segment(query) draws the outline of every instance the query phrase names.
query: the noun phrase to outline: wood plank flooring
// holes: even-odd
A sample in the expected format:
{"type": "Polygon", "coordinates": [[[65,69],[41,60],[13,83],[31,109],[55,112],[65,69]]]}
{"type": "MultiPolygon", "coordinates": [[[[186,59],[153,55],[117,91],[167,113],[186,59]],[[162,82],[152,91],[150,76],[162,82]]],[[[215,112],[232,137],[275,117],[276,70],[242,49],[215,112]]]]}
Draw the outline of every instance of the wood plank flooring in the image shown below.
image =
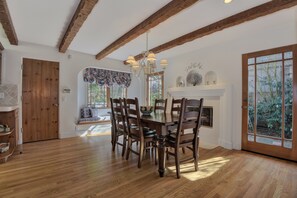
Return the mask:
{"type": "Polygon", "coordinates": [[[297,197],[297,163],[282,160],[241,151],[227,150],[219,147],[211,150],[200,149],[199,171],[195,173],[193,163],[185,163],[181,168],[181,179],[176,179],[174,162],[173,158],[166,162],[168,167],[166,177],[160,178],[153,160],[147,155],[142,168],[137,169],[137,157],[134,155],[127,161],[121,157],[121,147],[117,147],[115,153],[111,152],[110,135],[93,137],[75,138],[32,143],[23,145],[23,154],[13,156],[6,164],[0,164],[0,197],[102,197],[106,198],[111,197],[222,197],[297,197]]]}

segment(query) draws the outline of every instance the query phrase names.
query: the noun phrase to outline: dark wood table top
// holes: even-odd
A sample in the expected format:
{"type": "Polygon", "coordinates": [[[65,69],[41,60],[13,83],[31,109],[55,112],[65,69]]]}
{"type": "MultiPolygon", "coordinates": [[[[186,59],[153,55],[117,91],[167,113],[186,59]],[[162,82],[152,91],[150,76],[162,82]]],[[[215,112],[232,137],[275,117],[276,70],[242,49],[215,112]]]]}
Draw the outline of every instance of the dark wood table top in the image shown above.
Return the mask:
{"type": "Polygon", "coordinates": [[[167,126],[172,125],[177,123],[179,118],[178,115],[173,115],[170,113],[165,113],[167,114],[161,113],[156,113],[152,112],[150,116],[141,116],[141,120],[142,122],[151,123],[159,124],[167,126]]]}

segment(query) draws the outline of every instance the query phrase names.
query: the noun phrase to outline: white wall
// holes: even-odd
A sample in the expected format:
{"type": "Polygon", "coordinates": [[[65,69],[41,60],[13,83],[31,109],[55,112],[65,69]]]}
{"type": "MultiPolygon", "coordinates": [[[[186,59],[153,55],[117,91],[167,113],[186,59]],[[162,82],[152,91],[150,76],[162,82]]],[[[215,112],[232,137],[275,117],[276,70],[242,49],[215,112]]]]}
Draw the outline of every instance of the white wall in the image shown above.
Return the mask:
{"type": "Polygon", "coordinates": [[[218,83],[225,83],[233,85],[233,116],[229,119],[233,119],[233,148],[237,149],[241,149],[241,116],[242,82],[242,54],[262,50],[289,45],[297,43],[297,25],[296,15],[297,17],[296,7],[287,12],[276,13],[274,17],[283,19],[280,21],[271,21],[271,18],[267,17],[262,18],[219,32],[206,37],[189,44],[190,45],[196,44],[199,49],[191,52],[187,52],[186,45],[178,49],[183,50],[187,53],[169,59],[170,64],[165,74],[165,87],[175,87],[176,83],[176,77],[181,76],[186,77],[185,68],[192,63],[201,63],[204,67],[200,71],[204,76],[207,71],[216,71],[218,78],[218,83]],[[199,45],[206,46],[200,49],[199,45]]]}
{"type": "MultiPolygon", "coordinates": [[[[79,98],[83,98],[85,93],[80,93],[81,87],[78,87],[77,79],[80,71],[88,66],[120,71],[129,71],[129,67],[122,64],[122,61],[118,61],[110,59],[96,60],[94,56],[71,51],[65,54],[59,53],[57,49],[43,46],[20,42],[18,46],[10,46],[6,48],[3,53],[3,83],[10,83],[17,84],[19,88],[19,94],[21,97],[22,87],[22,72],[21,67],[23,58],[29,58],[45,60],[56,61],[60,63],[60,82],[59,101],[60,105],[59,108],[59,128],[60,138],[75,136],[75,122],[78,116],[79,107],[78,100],[79,98]],[[71,93],[68,94],[62,93],[62,89],[66,87],[71,89],[71,93]]],[[[138,96],[139,84],[133,80],[128,92],[130,96],[138,96]]],[[[20,117],[21,119],[21,102],[19,102],[20,112],[20,117]]],[[[22,121],[20,120],[20,129],[22,126],[22,121]]]]}

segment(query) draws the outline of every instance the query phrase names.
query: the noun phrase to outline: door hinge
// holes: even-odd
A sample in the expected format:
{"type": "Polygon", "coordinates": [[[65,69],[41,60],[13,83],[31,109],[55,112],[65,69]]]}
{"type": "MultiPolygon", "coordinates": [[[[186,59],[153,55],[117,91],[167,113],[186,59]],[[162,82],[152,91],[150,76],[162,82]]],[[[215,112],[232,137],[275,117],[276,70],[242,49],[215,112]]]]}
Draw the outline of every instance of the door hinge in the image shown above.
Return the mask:
{"type": "Polygon", "coordinates": [[[23,133],[23,128],[21,128],[21,133],[23,133]]]}
{"type": "Polygon", "coordinates": [[[21,101],[23,101],[23,96],[21,96],[21,101]]]}
{"type": "Polygon", "coordinates": [[[23,64],[21,64],[21,70],[23,70],[23,64]]]}

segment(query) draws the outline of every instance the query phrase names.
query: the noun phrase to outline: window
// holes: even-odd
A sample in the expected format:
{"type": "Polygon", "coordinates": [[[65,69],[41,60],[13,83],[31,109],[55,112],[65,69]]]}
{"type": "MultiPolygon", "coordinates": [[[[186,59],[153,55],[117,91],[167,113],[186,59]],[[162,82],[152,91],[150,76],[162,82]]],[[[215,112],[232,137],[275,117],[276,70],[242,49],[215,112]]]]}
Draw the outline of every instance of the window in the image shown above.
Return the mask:
{"type": "Polygon", "coordinates": [[[113,98],[126,98],[127,94],[127,89],[122,87],[118,85],[114,85],[109,89],[110,91],[110,97],[113,98]]]}
{"type": "Polygon", "coordinates": [[[118,85],[113,85],[113,86],[109,88],[105,86],[100,86],[94,83],[87,83],[88,89],[87,87],[88,94],[87,92],[88,100],[87,98],[88,104],[86,105],[94,107],[105,108],[110,107],[110,97],[113,98],[125,98],[127,95],[127,88],[124,88],[118,85]]]}
{"type": "Polygon", "coordinates": [[[147,76],[147,91],[148,101],[148,105],[153,106],[154,106],[155,99],[162,99],[164,95],[164,72],[159,72],[157,73],[151,74],[147,76]]]}

